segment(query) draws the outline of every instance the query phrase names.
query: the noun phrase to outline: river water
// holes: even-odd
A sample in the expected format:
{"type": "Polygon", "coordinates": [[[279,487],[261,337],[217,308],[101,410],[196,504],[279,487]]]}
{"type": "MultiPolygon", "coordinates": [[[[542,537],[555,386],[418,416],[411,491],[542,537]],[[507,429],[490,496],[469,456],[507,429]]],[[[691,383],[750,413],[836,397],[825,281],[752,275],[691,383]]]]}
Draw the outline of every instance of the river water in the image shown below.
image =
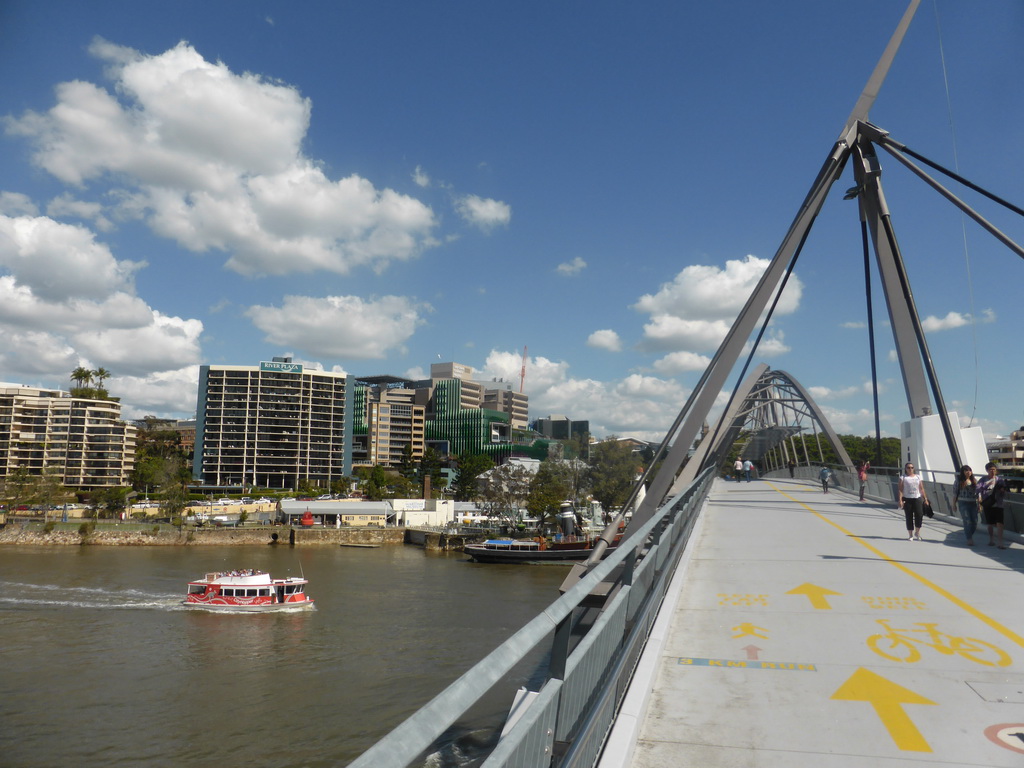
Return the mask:
{"type": "MultiPolygon", "coordinates": [[[[566,570],[556,566],[475,565],[459,553],[437,554],[406,546],[371,548],[205,547],[2,547],[0,555],[0,765],[10,768],[53,768],[57,766],[274,766],[345,766],[554,600],[566,570]],[[318,610],[295,614],[226,615],[181,607],[186,582],[209,571],[256,567],[277,577],[304,574],[318,610]]],[[[511,701],[505,691],[495,693],[472,721],[461,724],[426,763],[433,766],[466,764],[483,736],[480,728],[500,717],[511,701]]],[[[510,689],[524,682],[543,660],[535,659],[509,677],[510,689]]]]}

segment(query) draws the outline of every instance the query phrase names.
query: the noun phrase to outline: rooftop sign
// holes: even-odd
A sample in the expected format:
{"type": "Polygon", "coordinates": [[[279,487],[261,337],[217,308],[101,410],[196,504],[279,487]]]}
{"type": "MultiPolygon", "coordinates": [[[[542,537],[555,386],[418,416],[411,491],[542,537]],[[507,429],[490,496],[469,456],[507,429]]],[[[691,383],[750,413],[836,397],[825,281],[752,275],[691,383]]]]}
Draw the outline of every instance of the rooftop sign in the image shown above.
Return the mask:
{"type": "Polygon", "coordinates": [[[260,362],[260,371],[271,372],[296,373],[302,374],[303,369],[303,364],[279,362],[260,362]]]}

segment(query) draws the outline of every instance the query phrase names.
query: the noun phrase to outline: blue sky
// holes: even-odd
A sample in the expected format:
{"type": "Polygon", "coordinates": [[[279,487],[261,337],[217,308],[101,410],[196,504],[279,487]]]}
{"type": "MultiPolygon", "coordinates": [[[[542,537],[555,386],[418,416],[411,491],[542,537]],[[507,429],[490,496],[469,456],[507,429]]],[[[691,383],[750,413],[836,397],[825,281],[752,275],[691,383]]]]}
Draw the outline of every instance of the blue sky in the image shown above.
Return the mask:
{"type": "MultiPolygon", "coordinates": [[[[518,387],[524,346],[532,419],[556,413],[590,420],[593,432],[660,439],[783,236],[905,8],[904,2],[726,1],[712,3],[492,2],[0,2],[0,179],[0,380],[66,388],[73,367],[106,367],[127,415],[192,416],[200,364],[254,364],[278,355],[352,374],[426,375],[432,362],[457,361],[518,387]]],[[[1018,204],[1023,204],[1024,5],[1015,0],[924,0],[870,118],[897,140],[1018,204]]],[[[948,404],[992,437],[1024,424],[1018,310],[1023,263],[884,155],[883,184],[948,404]]],[[[840,433],[873,431],[862,260],[856,204],[840,200],[852,177],[848,169],[821,213],[757,361],[786,370],[811,390],[840,433]]],[[[908,414],[886,327],[878,343],[883,432],[894,435],[908,414]]],[[[1024,241],[1024,223],[971,195],[967,198],[1017,241],[1024,241]]]]}

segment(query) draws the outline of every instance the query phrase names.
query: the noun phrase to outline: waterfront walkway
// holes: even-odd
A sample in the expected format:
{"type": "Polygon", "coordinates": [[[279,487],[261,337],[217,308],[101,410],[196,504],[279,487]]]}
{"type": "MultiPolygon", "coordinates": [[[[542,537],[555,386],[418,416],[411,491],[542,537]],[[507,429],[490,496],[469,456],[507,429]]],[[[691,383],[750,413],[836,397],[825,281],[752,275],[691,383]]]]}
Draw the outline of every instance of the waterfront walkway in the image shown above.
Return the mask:
{"type": "Polygon", "coordinates": [[[924,520],[923,541],[907,541],[902,512],[893,505],[861,501],[843,492],[822,493],[819,485],[787,478],[738,483],[717,481],[670,590],[600,764],[601,768],[766,767],[859,768],[866,765],[1024,766],[1024,550],[1017,536],[1008,536],[1006,551],[990,546],[984,525],[968,548],[960,526],[940,519],[924,520]]]}

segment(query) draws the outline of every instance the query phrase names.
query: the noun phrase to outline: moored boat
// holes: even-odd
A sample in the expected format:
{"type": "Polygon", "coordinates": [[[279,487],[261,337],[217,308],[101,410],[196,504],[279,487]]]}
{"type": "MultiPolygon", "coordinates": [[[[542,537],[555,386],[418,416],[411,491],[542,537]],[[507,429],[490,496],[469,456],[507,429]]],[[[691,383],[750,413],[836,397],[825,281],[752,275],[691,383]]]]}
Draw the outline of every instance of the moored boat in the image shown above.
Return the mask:
{"type": "Polygon", "coordinates": [[[187,607],[199,608],[221,612],[249,612],[256,613],[310,610],[314,608],[314,600],[305,593],[308,580],[298,577],[290,577],[282,579],[273,579],[268,573],[252,569],[222,572],[209,572],[201,579],[189,582],[186,598],[183,604],[187,607]]]}
{"type": "MultiPolygon", "coordinates": [[[[574,562],[588,558],[598,537],[578,536],[560,536],[550,540],[542,537],[531,539],[494,539],[464,546],[464,552],[478,562],[487,563],[574,562]]],[[[615,543],[607,548],[606,553],[614,551],[615,543]]]]}

